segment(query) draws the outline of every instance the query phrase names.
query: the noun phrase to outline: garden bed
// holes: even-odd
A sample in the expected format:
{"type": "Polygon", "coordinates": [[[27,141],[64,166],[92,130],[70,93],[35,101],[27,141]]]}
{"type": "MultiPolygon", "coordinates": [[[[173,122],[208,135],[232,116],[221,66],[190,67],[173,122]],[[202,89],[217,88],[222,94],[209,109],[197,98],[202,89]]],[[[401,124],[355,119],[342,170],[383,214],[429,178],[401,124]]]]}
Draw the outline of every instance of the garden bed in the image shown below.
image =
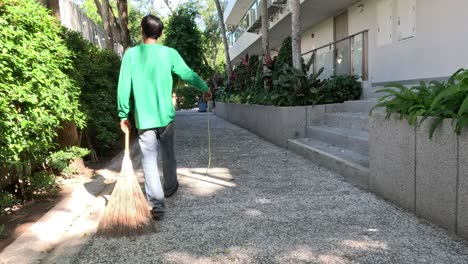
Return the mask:
{"type": "Polygon", "coordinates": [[[282,147],[287,147],[287,143],[288,139],[305,137],[307,126],[311,124],[316,120],[322,116],[325,111],[325,106],[321,105],[317,106],[300,106],[288,107],[268,106],[232,103],[216,102],[215,114],[230,122],[248,130],[273,143],[282,147]]]}

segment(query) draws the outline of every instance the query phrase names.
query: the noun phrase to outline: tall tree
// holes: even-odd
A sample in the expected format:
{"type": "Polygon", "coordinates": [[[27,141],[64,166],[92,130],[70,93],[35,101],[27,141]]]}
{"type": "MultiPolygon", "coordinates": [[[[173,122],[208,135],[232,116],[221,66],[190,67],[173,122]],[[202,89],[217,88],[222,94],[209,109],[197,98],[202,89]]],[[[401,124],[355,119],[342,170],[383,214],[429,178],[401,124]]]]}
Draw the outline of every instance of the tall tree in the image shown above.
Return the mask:
{"type": "Polygon", "coordinates": [[[220,4],[219,0],[214,0],[218,14],[219,20],[219,25],[221,32],[222,37],[225,51],[226,63],[226,71],[228,75],[228,80],[230,79],[229,78],[232,74],[232,67],[229,52],[229,47],[226,35],[226,31],[224,21],[223,11],[220,4]]]}
{"type": "Polygon", "coordinates": [[[292,51],[293,67],[297,69],[302,70],[301,44],[301,33],[300,10],[300,0],[290,0],[291,6],[291,14],[292,36],[292,51]]]}
{"type": "Polygon", "coordinates": [[[203,29],[202,34],[203,52],[206,58],[206,64],[215,72],[221,73],[223,69],[219,66],[225,65],[225,61],[222,36],[221,31],[219,25],[219,17],[217,11],[216,6],[213,0],[204,0],[200,2],[200,15],[203,22],[201,26],[203,29]],[[218,56],[221,54],[222,56],[218,56]]]}
{"type": "Polygon", "coordinates": [[[105,31],[107,36],[106,37],[106,48],[110,50],[113,50],[113,36],[110,21],[110,11],[108,7],[109,7],[109,0],[102,0],[102,6],[106,7],[104,8],[102,8],[102,19],[105,31]]]}
{"type": "Polygon", "coordinates": [[[204,66],[203,59],[202,40],[200,32],[195,21],[198,15],[198,11],[192,2],[188,2],[178,6],[174,14],[169,19],[165,32],[166,37],[164,43],[164,44],[177,50],[190,68],[203,75],[205,69],[204,66]]]}
{"type": "Polygon", "coordinates": [[[268,1],[263,0],[261,8],[262,8],[262,39],[263,61],[263,66],[264,86],[266,90],[268,87],[268,82],[266,77],[270,77],[268,76],[271,75],[271,72],[267,65],[269,63],[266,61],[271,60],[270,54],[269,43],[269,28],[268,7],[268,1]]]}
{"type": "MultiPolygon", "coordinates": [[[[196,3],[192,2],[187,2],[178,6],[175,12],[170,18],[165,33],[166,37],[164,43],[167,46],[176,49],[189,67],[199,74],[203,78],[209,77],[209,69],[205,66],[201,34],[195,21],[198,15],[196,3]]],[[[177,108],[192,108],[195,104],[197,100],[197,97],[201,97],[202,93],[190,87],[187,87],[180,82],[180,79],[175,78],[174,85],[175,91],[177,95],[177,108]]]]}
{"type": "Polygon", "coordinates": [[[109,31],[105,33],[112,38],[110,40],[121,43],[125,48],[125,44],[129,45],[128,37],[124,38],[124,32],[128,32],[128,7],[125,0],[125,3],[118,4],[121,0],[116,1],[112,0],[84,0],[84,1],[81,7],[84,11],[86,15],[96,22],[97,24],[105,27],[105,21],[104,16],[106,16],[106,11],[108,11],[109,31]],[[126,20],[126,24],[122,25],[121,19],[126,20]],[[113,11],[117,8],[117,13],[113,11]]]}
{"type": "Polygon", "coordinates": [[[128,4],[127,0],[117,0],[118,9],[120,26],[122,31],[121,40],[121,42],[125,50],[131,46],[130,32],[128,26],[128,4]]]}
{"type": "Polygon", "coordinates": [[[174,12],[170,5],[168,0],[164,0],[165,3],[169,10],[172,15],[174,12]]]}

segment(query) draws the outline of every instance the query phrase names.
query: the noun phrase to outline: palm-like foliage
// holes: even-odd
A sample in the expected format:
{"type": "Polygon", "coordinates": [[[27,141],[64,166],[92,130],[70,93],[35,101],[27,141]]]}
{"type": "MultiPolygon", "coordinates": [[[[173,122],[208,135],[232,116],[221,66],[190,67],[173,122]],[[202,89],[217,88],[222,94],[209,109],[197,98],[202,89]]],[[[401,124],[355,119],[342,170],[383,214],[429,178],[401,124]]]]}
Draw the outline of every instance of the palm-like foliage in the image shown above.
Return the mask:
{"type": "Polygon", "coordinates": [[[468,125],[468,70],[461,69],[454,74],[447,82],[439,82],[433,81],[428,84],[424,82],[410,88],[404,86],[400,84],[394,83],[387,85],[385,89],[378,90],[377,93],[386,93],[379,100],[377,104],[374,108],[382,107],[386,108],[387,118],[395,114],[401,119],[406,118],[411,125],[417,125],[418,117],[422,117],[421,122],[430,117],[436,117],[431,127],[430,132],[431,138],[444,119],[449,118],[453,119],[456,134],[460,133],[463,128],[468,125]]]}

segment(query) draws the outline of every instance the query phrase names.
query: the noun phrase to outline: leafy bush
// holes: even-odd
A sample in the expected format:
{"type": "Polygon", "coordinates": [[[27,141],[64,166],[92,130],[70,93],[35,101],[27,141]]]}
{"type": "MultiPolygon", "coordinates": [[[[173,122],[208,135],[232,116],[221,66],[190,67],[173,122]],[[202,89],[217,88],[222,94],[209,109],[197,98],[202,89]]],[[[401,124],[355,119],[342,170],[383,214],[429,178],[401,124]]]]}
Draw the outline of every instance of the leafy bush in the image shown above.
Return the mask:
{"type": "MultiPolygon", "coordinates": [[[[201,32],[199,30],[195,21],[198,14],[197,7],[195,2],[188,2],[178,6],[177,10],[169,19],[168,24],[165,30],[165,34],[164,44],[177,50],[188,66],[196,72],[203,78],[207,78],[211,71],[203,62],[203,45],[201,32]]],[[[183,103],[179,104],[179,108],[185,109],[194,107],[194,103],[202,93],[198,91],[188,91],[189,88],[194,89],[190,86],[185,86],[177,75],[173,75],[174,79],[174,88],[177,96],[183,103]]]]}
{"type": "Polygon", "coordinates": [[[16,204],[20,202],[19,201],[14,195],[9,193],[5,191],[0,191],[0,209],[2,209],[7,208],[16,204]]]}
{"type": "Polygon", "coordinates": [[[380,98],[378,104],[374,107],[386,107],[387,119],[393,114],[398,115],[400,119],[406,118],[411,125],[417,125],[417,118],[421,116],[423,121],[429,117],[435,117],[437,118],[433,123],[428,135],[432,138],[435,131],[445,118],[449,118],[453,119],[455,126],[455,132],[460,133],[462,129],[468,125],[468,70],[459,70],[446,82],[430,82],[428,86],[425,82],[420,82],[419,85],[408,88],[402,85],[393,83],[386,86],[388,88],[377,91],[386,93],[386,95],[380,98]]]}
{"type": "Polygon", "coordinates": [[[279,74],[278,79],[273,81],[274,89],[270,94],[270,98],[273,105],[282,106],[311,105],[316,105],[323,96],[320,94],[322,83],[318,78],[322,71],[317,74],[308,77],[304,72],[286,64],[284,64],[282,70],[279,74]]]}
{"type": "Polygon", "coordinates": [[[241,59],[241,63],[234,68],[232,75],[230,78],[231,81],[230,90],[234,92],[241,93],[252,87],[255,83],[255,78],[257,73],[257,69],[259,62],[258,56],[254,56],[250,57],[247,53],[246,56],[241,59]]]}
{"type": "Polygon", "coordinates": [[[34,0],[12,0],[0,2],[0,51],[0,120],[0,164],[19,167],[28,166],[23,171],[30,171],[30,166],[34,161],[42,162],[55,147],[54,141],[57,135],[56,129],[62,122],[67,121],[73,122],[81,128],[84,124],[84,115],[79,109],[79,100],[80,90],[64,72],[72,68],[71,55],[60,36],[61,28],[55,18],[49,15],[47,10],[34,0]]]}
{"type": "Polygon", "coordinates": [[[217,98],[223,101],[239,103],[244,103],[265,105],[288,106],[340,103],[349,100],[356,100],[360,98],[362,91],[361,85],[354,76],[334,76],[327,80],[322,81],[317,78],[323,72],[323,68],[319,70],[316,74],[308,75],[308,71],[312,64],[313,58],[310,59],[307,65],[303,65],[302,71],[295,69],[292,65],[292,46],[291,37],[286,37],[283,42],[277,57],[273,60],[269,58],[265,60],[261,60],[256,56],[242,58],[242,62],[234,70],[233,74],[230,79],[231,83],[231,87],[225,86],[218,91],[217,98]],[[262,71],[265,65],[273,73],[266,74],[262,71]],[[264,86],[264,78],[267,82],[266,89],[264,86]]]}
{"type": "Polygon", "coordinates": [[[342,103],[349,100],[357,100],[360,98],[362,91],[361,85],[358,81],[356,76],[343,75],[341,76],[333,76],[324,82],[323,86],[320,90],[321,97],[320,104],[342,103]]]}
{"type": "Polygon", "coordinates": [[[81,158],[89,154],[90,152],[89,150],[78,147],[71,147],[64,150],[61,150],[53,153],[49,158],[48,163],[52,168],[53,169],[59,173],[71,174],[74,172],[69,170],[69,165],[71,161],[77,158],[81,158]]]}
{"type": "Polygon", "coordinates": [[[428,116],[431,110],[432,103],[437,95],[447,87],[446,83],[434,82],[430,82],[428,86],[425,82],[420,82],[420,84],[409,88],[400,84],[394,83],[386,85],[386,89],[377,90],[378,93],[386,93],[386,95],[382,96],[375,108],[380,107],[385,107],[387,112],[387,117],[389,117],[393,114],[397,114],[400,119],[406,118],[411,125],[415,125],[419,116],[428,116]]]}
{"type": "Polygon", "coordinates": [[[198,101],[199,98],[201,98],[203,93],[192,86],[188,86],[183,84],[180,85],[176,87],[177,100],[176,105],[177,103],[177,109],[193,109],[198,101]]]}
{"type": "Polygon", "coordinates": [[[42,171],[41,171],[34,174],[34,177],[31,178],[30,186],[29,186],[31,193],[32,191],[33,198],[44,198],[57,195],[60,189],[59,190],[59,185],[55,176],[46,172],[42,171]]]}
{"type": "Polygon", "coordinates": [[[203,56],[202,37],[195,20],[198,14],[198,12],[194,3],[189,2],[184,4],[179,5],[176,11],[169,19],[168,24],[165,30],[165,37],[164,44],[177,50],[188,66],[205,78],[209,71],[208,70],[203,63],[203,56]]]}
{"type": "Polygon", "coordinates": [[[121,134],[116,113],[117,96],[116,91],[118,80],[120,64],[120,58],[114,53],[110,51],[97,48],[92,44],[83,38],[81,34],[77,32],[64,29],[62,35],[66,42],[67,46],[73,53],[72,61],[74,67],[67,72],[69,76],[73,78],[77,84],[81,89],[80,101],[82,106],[82,111],[87,115],[86,126],[84,132],[85,136],[82,145],[88,145],[89,148],[96,151],[98,155],[104,155],[107,151],[112,150],[119,141],[121,134]]]}
{"type": "Polygon", "coordinates": [[[291,37],[286,37],[283,41],[279,52],[274,63],[274,71],[278,74],[283,71],[283,66],[286,65],[293,66],[292,57],[292,41],[291,37]]]}
{"type": "Polygon", "coordinates": [[[432,127],[430,136],[432,136],[434,131],[444,118],[450,118],[454,119],[455,125],[455,131],[457,134],[461,133],[462,129],[468,125],[468,70],[458,70],[450,79],[447,84],[447,88],[439,93],[434,99],[431,105],[431,116],[435,116],[439,118],[432,127]]]}

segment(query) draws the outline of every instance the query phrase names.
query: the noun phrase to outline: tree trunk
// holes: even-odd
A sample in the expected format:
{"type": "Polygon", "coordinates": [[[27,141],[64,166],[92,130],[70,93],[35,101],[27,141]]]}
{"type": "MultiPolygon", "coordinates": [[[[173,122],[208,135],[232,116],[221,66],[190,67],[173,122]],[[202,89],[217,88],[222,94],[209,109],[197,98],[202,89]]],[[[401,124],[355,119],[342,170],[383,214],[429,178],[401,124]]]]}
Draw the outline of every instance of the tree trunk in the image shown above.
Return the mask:
{"type": "Polygon", "coordinates": [[[291,0],[291,11],[292,33],[292,51],[293,67],[297,69],[302,71],[302,67],[301,46],[301,33],[300,10],[300,1],[298,0],[291,0]]]}
{"type": "MultiPolygon", "coordinates": [[[[109,27],[108,36],[109,34],[112,50],[118,48],[113,46],[113,42],[116,41],[122,43],[121,36],[121,29],[119,23],[118,23],[115,15],[110,4],[109,5],[109,0],[103,0],[103,4],[101,5],[100,1],[98,0],[94,0],[95,6],[96,4],[97,11],[101,18],[104,24],[104,27],[106,27],[105,23],[106,19],[104,17],[105,15],[102,6],[105,6],[106,6],[104,2],[107,2],[107,12],[109,27]]],[[[106,39],[106,48],[108,48],[109,42],[108,44],[106,39]]],[[[107,29],[106,32],[107,34],[107,29]]]]}
{"type": "Polygon", "coordinates": [[[266,64],[266,60],[270,59],[269,38],[269,28],[268,7],[268,1],[264,0],[262,2],[262,39],[263,61],[263,68],[264,84],[264,88],[268,90],[268,85],[269,83],[268,78],[271,73],[270,74],[270,69],[268,68],[266,64]]]}
{"type": "MultiPolygon", "coordinates": [[[[114,41],[121,43],[122,43],[121,37],[122,33],[120,32],[122,32],[121,28],[113,11],[111,6],[109,5],[109,20],[112,31],[112,36],[114,41]]],[[[114,47],[115,49],[118,47],[114,47]]]]}
{"type": "Polygon", "coordinates": [[[164,1],[170,12],[172,15],[174,13],[170,5],[168,0],[164,0],[164,1]]]}
{"type": "Polygon", "coordinates": [[[232,67],[230,58],[229,53],[229,47],[226,35],[226,31],[224,21],[223,13],[219,0],[215,0],[215,2],[218,14],[219,24],[223,40],[224,48],[225,46],[226,66],[226,71],[228,75],[228,81],[229,83],[229,79],[232,74],[232,67]]]}
{"type": "Polygon", "coordinates": [[[78,130],[76,126],[73,122],[67,121],[61,123],[60,128],[57,129],[57,142],[61,149],[62,149],[73,146],[79,146],[80,142],[78,134],[78,130]]]}
{"type": "Polygon", "coordinates": [[[109,50],[113,50],[113,36],[111,27],[110,22],[109,2],[108,0],[107,0],[103,0],[102,5],[103,6],[102,11],[102,15],[101,15],[104,27],[104,29],[106,33],[106,48],[109,50]]]}
{"type": "Polygon", "coordinates": [[[48,7],[51,11],[52,9],[52,15],[54,15],[60,22],[61,18],[60,13],[60,9],[59,0],[46,0],[47,2],[47,9],[48,7]]]}
{"type": "Polygon", "coordinates": [[[91,162],[95,163],[99,162],[99,159],[92,143],[91,137],[89,133],[89,131],[85,131],[85,139],[86,137],[87,146],[90,151],[91,162]]]}
{"type": "Polygon", "coordinates": [[[130,34],[128,26],[128,5],[127,0],[118,0],[117,2],[118,8],[120,25],[122,34],[121,37],[124,50],[127,50],[131,45],[130,34]]]}

